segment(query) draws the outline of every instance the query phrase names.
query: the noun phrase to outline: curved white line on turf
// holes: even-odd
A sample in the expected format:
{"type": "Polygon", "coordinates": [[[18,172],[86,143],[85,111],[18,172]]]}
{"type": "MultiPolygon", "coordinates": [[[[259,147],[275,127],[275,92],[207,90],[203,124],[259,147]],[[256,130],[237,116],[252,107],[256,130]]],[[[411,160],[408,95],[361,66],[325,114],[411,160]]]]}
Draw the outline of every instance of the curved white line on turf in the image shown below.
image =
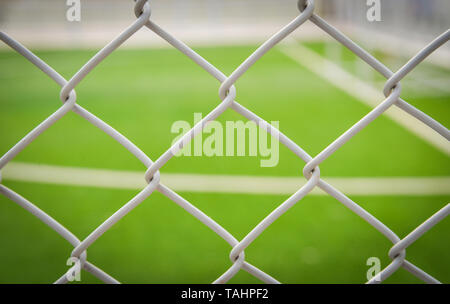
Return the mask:
{"type": "MultiPolygon", "coordinates": [[[[296,40],[289,43],[280,44],[278,48],[282,53],[318,76],[326,80],[334,86],[367,105],[372,109],[381,103],[385,98],[380,90],[354,76],[329,60],[301,45],[296,40]]],[[[450,157],[450,142],[432,129],[418,120],[397,107],[391,107],[384,113],[391,119],[421,139],[430,144],[446,155],[450,157]]]]}
{"type": "MultiPolygon", "coordinates": [[[[144,172],[70,167],[14,162],[10,162],[2,171],[4,180],[62,185],[123,189],[141,189],[147,185],[144,179],[144,172]]],[[[169,187],[176,191],[212,193],[223,193],[288,195],[295,192],[307,182],[303,177],[282,177],[227,175],[189,174],[163,173],[160,179],[169,187]]],[[[348,195],[450,195],[450,177],[330,177],[323,180],[334,185],[348,195]]],[[[323,191],[316,187],[310,194],[317,195],[326,195],[323,191]]]]}

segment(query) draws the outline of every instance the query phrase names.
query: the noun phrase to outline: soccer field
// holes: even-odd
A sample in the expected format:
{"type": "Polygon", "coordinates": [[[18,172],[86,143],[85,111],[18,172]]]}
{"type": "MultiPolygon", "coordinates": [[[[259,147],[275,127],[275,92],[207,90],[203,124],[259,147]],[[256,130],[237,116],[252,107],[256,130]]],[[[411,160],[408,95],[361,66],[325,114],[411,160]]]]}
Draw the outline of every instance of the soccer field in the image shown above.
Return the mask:
{"type": "MultiPolygon", "coordinates": [[[[77,102],[127,137],[155,161],[171,144],[176,135],[170,132],[174,121],[185,120],[193,124],[194,113],[208,114],[220,101],[217,92],[221,84],[175,49],[126,49],[115,51],[77,86],[77,102]]],[[[245,250],[246,260],[283,283],[364,283],[366,279],[368,257],[379,257],[384,268],[390,261],[387,253],[392,244],[371,226],[330,196],[308,195],[282,216],[245,250]]],[[[88,250],[88,260],[124,283],[210,283],[231,266],[228,256],[231,248],[223,239],[170,200],[158,193],[154,193],[98,239],[88,250]]],[[[268,53],[236,83],[237,101],[267,121],[279,121],[279,129],[312,156],[316,155],[371,110],[366,104],[327,82],[275,48],[268,53]]],[[[447,154],[383,114],[320,165],[321,176],[328,178],[446,177],[450,175],[450,160],[447,154]]],[[[46,283],[55,281],[67,270],[66,261],[73,247],[43,223],[4,196],[0,196],[0,240],[2,244],[0,270],[2,283],[46,283]]],[[[76,114],[70,112],[40,136],[15,158],[13,162],[123,171],[141,171],[143,180],[146,168],[117,142],[76,114]]],[[[3,50],[0,54],[0,156],[61,105],[59,98],[60,87],[17,53],[3,50]]],[[[139,190],[34,183],[8,179],[6,174],[3,183],[38,206],[82,239],[136,194],[139,190]]],[[[290,195],[270,195],[177,191],[240,240],[290,195]]],[[[302,177],[304,162],[280,144],[279,164],[274,167],[260,167],[260,157],[175,157],[161,169],[162,181],[165,173],[291,177],[302,177]]],[[[448,190],[435,195],[348,195],[356,202],[384,223],[402,238],[449,202],[448,190]]],[[[447,217],[407,249],[407,259],[442,282],[450,283],[449,239],[450,221],[447,217]]],[[[450,92],[444,88],[437,94],[418,92],[414,85],[406,85],[402,97],[446,126],[450,126],[450,92]]],[[[205,47],[194,49],[228,76],[257,46],[205,47]]],[[[68,80],[96,51],[40,51],[35,53],[68,80]]],[[[418,279],[401,268],[388,279],[386,283],[420,283],[418,279]]],[[[417,73],[434,74],[443,79],[449,79],[450,71],[425,64],[417,73]]],[[[260,282],[242,270],[230,283],[256,283],[260,282]]],[[[229,109],[217,120],[221,122],[246,119],[229,109]]],[[[320,55],[325,51],[323,43],[305,43],[306,47],[320,55]]],[[[346,60],[342,68],[351,72],[353,58],[344,52],[346,60]]],[[[83,271],[82,283],[100,282],[83,271]]],[[[383,79],[373,77],[374,87],[383,79]]],[[[380,53],[382,61],[390,58],[380,53]]]]}

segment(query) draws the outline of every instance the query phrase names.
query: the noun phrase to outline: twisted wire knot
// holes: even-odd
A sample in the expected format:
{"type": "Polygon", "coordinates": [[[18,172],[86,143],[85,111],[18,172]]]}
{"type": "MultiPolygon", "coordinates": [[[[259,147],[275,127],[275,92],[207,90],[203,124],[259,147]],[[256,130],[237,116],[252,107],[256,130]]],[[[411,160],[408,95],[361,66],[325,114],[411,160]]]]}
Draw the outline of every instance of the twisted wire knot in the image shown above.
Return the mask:
{"type": "Polygon", "coordinates": [[[315,3],[314,0],[300,0],[297,2],[297,6],[300,12],[306,11],[304,10],[308,8],[311,10],[311,15],[315,7],[315,3]]]}
{"type": "Polygon", "coordinates": [[[389,97],[393,92],[396,89],[400,90],[401,93],[401,86],[400,82],[397,82],[395,75],[394,73],[386,82],[383,89],[383,93],[385,97],[389,97]]]}
{"type": "Polygon", "coordinates": [[[235,264],[236,263],[240,264],[241,266],[245,261],[245,254],[244,250],[239,250],[239,252],[234,252],[235,248],[237,248],[237,244],[230,252],[229,257],[231,262],[235,264]]]}
{"type": "Polygon", "coordinates": [[[76,93],[77,92],[73,89],[72,88],[68,94],[67,93],[66,94],[68,82],[66,85],[61,88],[60,95],[60,99],[64,104],[68,104],[74,106],[76,102],[77,97],[76,93]]]}
{"type": "Polygon", "coordinates": [[[236,89],[234,84],[233,83],[229,84],[228,85],[226,79],[221,85],[219,88],[219,96],[221,100],[225,103],[229,105],[233,102],[236,97],[236,89]]]}
{"type": "Polygon", "coordinates": [[[146,181],[148,184],[153,183],[154,183],[158,184],[160,181],[160,171],[158,170],[154,173],[152,173],[152,166],[150,166],[147,170],[144,177],[146,181]]]}
{"type": "Polygon", "coordinates": [[[391,260],[397,259],[400,257],[404,260],[406,256],[406,248],[405,248],[402,246],[398,246],[396,245],[401,245],[401,243],[400,241],[393,245],[389,251],[388,255],[391,260]]]}
{"type": "Polygon", "coordinates": [[[317,175],[317,178],[320,178],[320,170],[319,166],[315,166],[314,163],[314,159],[311,159],[304,167],[302,171],[303,176],[308,180],[310,180],[313,175],[317,175]]]}
{"type": "Polygon", "coordinates": [[[149,3],[149,0],[135,0],[136,3],[134,7],[134,12],[136,17],[139,18],[145,11],[144,7],[147,7],[149,15],[150,18],[151,11],[149,3]]]}

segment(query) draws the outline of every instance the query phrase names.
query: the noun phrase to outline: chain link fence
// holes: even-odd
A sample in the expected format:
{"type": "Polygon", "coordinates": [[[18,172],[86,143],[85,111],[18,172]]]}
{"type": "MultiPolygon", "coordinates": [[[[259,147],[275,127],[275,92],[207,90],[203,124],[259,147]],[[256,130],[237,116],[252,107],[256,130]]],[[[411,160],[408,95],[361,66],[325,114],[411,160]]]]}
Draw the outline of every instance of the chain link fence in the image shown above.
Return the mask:
{"type": "Polygon", "coordinates": [[[281,283],[274,278],[247,261],[244,251],[263,231],[316,187],[318,187],[336,199],[376,229],[394,244],[388,252],[392,262],[367,283],[378,283],[384,281],[401,267],[426,283],[439,283],[439,281],[417,266],[406,260],[406,248],[413,243],[450,213],[449,203],[401,240],[392,230],[337,189],[321,179],[319,165],[360,131],[391,107],[395,106],[424,123],[446,139],[450,140],[450,133],[448,129],[401,98],[401,80],[428,56],[450,39],[450,30],[446,31],[430,43],[395,73],[326,21],[314,13],[315,0],[298,0],[299,15],[264,43],[228,76],[223,73],[181,41],[151,20],[151,3],[147,0],[137,0],[133,9],[137,19],[112,41],[91,58],[71,79],[67,80],[16,40],[0,31],[0,40],[19,53],[61,86],[60,98],[63,102],[62,106],[23,138],[0,159],[0,170],[42,133],[71,110],[109,135],[136,157],[147,169],[144,175],[148,185],[99,226],[83,240],[78,239],[75,235],[27,199],[2,184],[0,174],[0,193],[12,200],[41,220],[64,238],[74,247],[71,257],[78,262],[59,278],[55,283],[67,283],[79,267],[89,272],[106,283],[118,283],[120,282],[87,260],[87,250],[98,238],[154,192],[158,191],[180,206],[224,239],[232,248],[229,257],[231,261],[231,267],[216,279],[213,283],[225,283],[242,269],[266,283],[281,283]],[[308,20],[320,29],[350,50],[387,79],[383,92],[386,98],[360,120],[316,156],[312,157],[298,145],[270,124],[236,101],[237,93],[234,84],[246,71],[266,53],[304,24],[308,20]],[[219,91],[220,103],[205,117],[155,161],[154,161],[128,139],[109,125],[77,103],[75,88],[95,67],[144,26],[195,62],[220,83],[219,91]],[[307,183],[269,214],[240,241],[195,206],[160,182],[160,170],[173,156],[202,131],[207,124],[217,118],[228,108],[253,121],[279,141],[306,163],[302,171],[307,183]]]}

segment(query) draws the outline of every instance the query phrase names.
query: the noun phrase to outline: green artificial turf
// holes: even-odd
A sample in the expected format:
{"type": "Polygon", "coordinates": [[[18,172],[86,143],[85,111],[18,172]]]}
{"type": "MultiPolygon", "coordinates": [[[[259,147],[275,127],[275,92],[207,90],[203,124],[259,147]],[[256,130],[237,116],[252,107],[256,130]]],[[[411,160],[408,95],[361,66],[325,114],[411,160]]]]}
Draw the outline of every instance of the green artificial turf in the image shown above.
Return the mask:
{"type": "MultiPolygon", "coordinates": [[[[119,50],[113,53],[77,86],[78,103],[126,136],[154,160],[167,150],[175,136],[169,131],[174,121],[185,120],[192,124],[194,112],[205,115],[220,103],[218,81],[173,48],[144,50],[119,50]]],[[[246,251],[246,260],[284,283],[361,283],[366,281],[366,258],[377,256],[385,267],[390,261],[387,254],[392,244],[377,231],[334,199],[326,196],[307,196],[267,229],[246,251]]],[[[88,250],[88,260],[124,283],[210,283],[232,265],[228,257],[231,247],[222,239],[166,197],[155,193],[98,239],[88,250]]],[[[370,108],[304,69],[275,49],[267,54],[236,83],[237,101],[267,121],[279,121],[280,130],[312,156],[316,155],[366,114],[370,108]]],[[[354,177],[361,176],[449,176],[450,161],[447,156],[383,115],[348,142],[320,166],[322,176],[354,177]]],[[[52,283],[67,270],[66,261],[73,248],[53,231],[9,199],[0,195],[0,270],[2,283],[52,283]]],[[[70,112],[20,153],[13,161],[55,165],[145,171],[145,167],[122,146],[78,115],[70,112]]],[[[5,153],[28,132],[61,106],[58,85],[19,55],[8,51],[1,51],[0,59],[0,156],[5,153]]],[[[31,201],[59,221],[81,239],[85,237],[138,192],[131,191],[36,184],[4,180],[4,184],[31,201]]],[[[214,219],[240,240],[272,210],[285,200],[288,196],[182,193],[180,194],[214,219]]],[[[247,175],[300,176],[305,163],[281,145],[279,163],[276,167],[260,168],[260,157],[179,157],[171,159],[160,172],[247,175]]],[[[351,197],[383,222],[402,238],[449,201],[449,196],[359,196],[351,197]]],[[[407,249],[407,259],[445,283],[450,282],[449,243],[450,220],[446,219],[407,249]]],[[[256,46],[200,48],[195,50],[228,75],[254,50],[256,46]]],[[[36,54],[68,79],[96,52],[81,51],[41,51],[36,54]]],[[[412,103],[448,126],[450,95],[434,98],[411,98],[412,103]]],[[[404,270],[398,270],[387,283],[416,283],[420,281],[404,270]]],[[[230,282],[251,283],[259,281],[242,271],[230,282]]],[[[229,109],[217,120],[246,120],[229,109]]],[[[82,282],[99,282],[83,271],[82,282]]],[[[311,44],[311,48],[320,52],[322,47],[311,44]]]]}

